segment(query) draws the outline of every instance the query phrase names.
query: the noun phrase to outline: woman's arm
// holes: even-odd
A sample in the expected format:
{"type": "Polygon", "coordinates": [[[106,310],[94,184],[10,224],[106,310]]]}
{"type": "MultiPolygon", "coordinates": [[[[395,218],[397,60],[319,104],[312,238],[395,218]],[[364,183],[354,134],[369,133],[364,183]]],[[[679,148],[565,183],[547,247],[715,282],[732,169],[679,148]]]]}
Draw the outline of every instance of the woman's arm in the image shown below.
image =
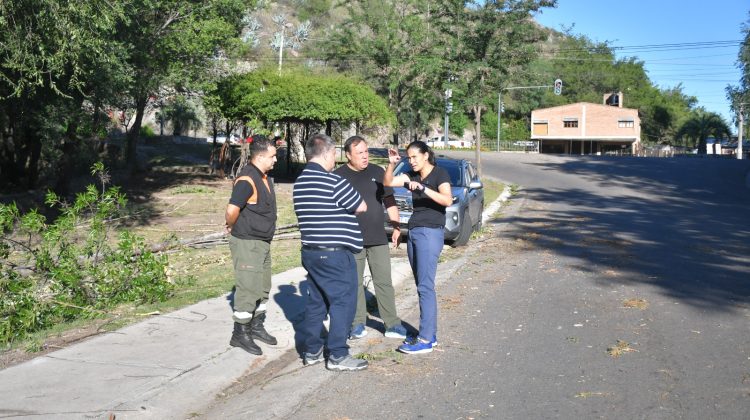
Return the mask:
{"type": "Polygon", "coordinates": [[[403,186],[405,183],[410,181],[409,177],[405,174],[401,174],[397,176],[393,176],[393,171],[396,165],[401,159],[400,155],[398,153],[397,149],[388,149],[389,159],[389,163],[386,168],[383,181],[383,186],[396,187],[403,186]]]}
{"type": "Polygon", "coordinates": [[[415,189],[419,190],[421,189],[425,195],[437,203],[443,206],[447,207],[452,204],[453,200],[450,184],[446,182],[438,185],[438,190],[434,190],[427,188],[425,188],[423,184],[413,183],[420,185],[415,189]]]}

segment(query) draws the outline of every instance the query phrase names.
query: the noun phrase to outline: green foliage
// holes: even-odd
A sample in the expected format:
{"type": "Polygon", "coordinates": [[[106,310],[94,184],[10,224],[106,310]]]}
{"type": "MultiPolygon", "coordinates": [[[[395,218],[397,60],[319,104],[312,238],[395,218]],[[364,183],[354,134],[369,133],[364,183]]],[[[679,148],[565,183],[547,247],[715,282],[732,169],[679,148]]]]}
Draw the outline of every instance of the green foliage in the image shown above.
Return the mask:
{"type": "Polygon", "coordinates": [[[386,99],[388,106],[395,115],[399,130],[406,135],[408,131],[420,133],[428,126],[430,119],[442,114],[442,100],[441,93],[444,89],[446,42],[442,42],[443,37],[449,40],[453,30],[442,32],[434,26],[437,19],[453,20],[445,14],[452,5],[438,3],[431,5],[420,0],[356,0],[344,3],[346,20],[334,28],[318,46],[320,53],[339,71],[357,75],[373,86],[378,95],[386,99]],[[430,15],[431,6],[434,14],[430,15]]]}
{"type": "MultiPolygon", "coordinates": [[[[739,121],[739,114],[740,108],[743,108],[746,116],[750,105],[750,10],[747,21],[742,24],[741,30],[744,35],[744,39],[741,44],[737,59],[737,66],[740,71],[740,79],[738,85],[728,85],[725,89],[728,98],[731,102],[731,107],[735,115],[735,120],[739,121]]],[[[745,117],[745,134],[750,130],[750,118],[745,117]]]]}
{"type": "MultiPolygon", "coordinates": [[[[0,256],[2,278],[0,282],[0,343],[4,344],[21,338],[31,332],[50,326],[57,322],[95,315],[99,311],[124,302],[147,302],[162,301],[170,295],[173,285],[167,281],[165,270],[167,265],[166,257],[154,255],[142,239],[126,231],[121,231],[117,239],[111,238],[114,220],[126,203],[125,196],[115,187],[107,188],[103,182],[101,192],[93,184],[77,195],[73,203],[64,203],[52,192],[47,194],[46,203],[59,209],[60,213],[53,223],[47,223],[46,218],[34,210],[20,216],[15,204],[0,204],[0,225],[4,232],[0,256]]],[[[102,180],[108,179],[100,162],[91,171],[102,180]]]]}
{"type": "Polygon", "coordinates": [[[165,122],[171,122],[173,130],[173,135],[178,136],[185,134],[190,130],[194,130],[200,128],[202,124],[195,107],[184,95],[178,95],[168,102],[162,110],[156,114],[156,119],[163,118],[165,122]]]}
{"type": "Polygon", "coordinates": [[[702,154],[706,154],[707,138],[712,136],[717,139],[728,138],[731,134],[728,124],[724,120],[720,115],[712,112],[707,112],[702,109],[693,112],[689,119],[684,122],[676,133],[676,139],[681,139],[685,138],[693,140],[693,144],[698,147],[698,152],[702,154]]]}
{"type": "Polygon", "coordinates": [[[155,136],[156,135],[154,131],[151,127],[151,126],[146,125],[141,127],[140,132],[140,136],[144,138],[151,138],[155,136]]]}
{"type": "Polygon", "coordinates": [[[331,121],[346,123],[357,122],[365,126],[386,125],[392,123],[393,117],[385,102],[368,87],[352,79],[340,76],[315,75],[294,71],[286,71],[280,75],[274,70],[268,69],[229,78],[218,85],[216,95],[222,99],[222,112],[228,118],[246,121],[255,118],[268,122],[284,122],[325,123],[331,121]]]}
{"type": "Polygon", "coordinates": [[[332,2],[331,0],[299,0],[297,9],[299,20],[302,21],[310,20],[324,16],[328,13],[331,8],[332,2]]]}
{"type": "Polygon", "coordinates": [[[453,133],[459,136],[463,136],[467,126],[468,126],[470,121],[468,116],[462,112],[454,112],[450,114],[449,123],[449,132],[453,133]]]}

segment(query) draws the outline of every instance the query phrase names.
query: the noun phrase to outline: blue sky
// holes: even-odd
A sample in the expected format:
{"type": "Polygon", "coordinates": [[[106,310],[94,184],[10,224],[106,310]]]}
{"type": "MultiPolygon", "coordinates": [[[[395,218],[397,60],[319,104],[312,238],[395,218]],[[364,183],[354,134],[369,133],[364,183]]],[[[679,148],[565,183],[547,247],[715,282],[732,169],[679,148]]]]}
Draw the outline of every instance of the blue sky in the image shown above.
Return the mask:
{"type": "Polygon", "coordinates": [[[572,31],[599,42],[609,41],[612,47],[630,47],[616,52],[618,58],[627,57],[636,57],[643,62],[650,78],[658,87],[667,88],[682,83],[684,93],[698,97],[698,105],[721,115],[731,124],[731,114],[724,90],[727,84],[738,84],[740,73],[735,64],[739,50],[738,44],[724,46],[716,41],[742,40],[741,25],[749,20],[750,0],[714,0],[709,2],[693,0],[636,0],[622,1],[600,0],[558,0],[558,7],[554,9],[544,9],[537,17],[537,21],[543,25],[557,30],[574,25],[572,31]],[[675,47],[637,48],[631,47],[680,43],[675,47]],[[687,43],[713,43],[709,45],[683,45],[687,43]]]}

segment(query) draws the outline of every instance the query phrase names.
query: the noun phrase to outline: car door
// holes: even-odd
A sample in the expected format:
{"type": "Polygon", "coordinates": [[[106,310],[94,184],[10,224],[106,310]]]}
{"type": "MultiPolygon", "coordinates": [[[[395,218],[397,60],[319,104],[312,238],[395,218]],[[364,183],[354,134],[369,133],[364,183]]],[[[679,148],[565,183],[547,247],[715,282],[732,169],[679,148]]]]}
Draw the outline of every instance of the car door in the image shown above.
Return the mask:
{"type": "MultiPolygon", "coordinates": [[[[469,209],[472,222],[474,226],[481,218],[483,202],[483,189],[473,189],[469,188],[469,209]]],[[[469,186],[472,181],[478,180],[477,174],[471,163],[467,162],[465,174],[468,179],[465,185],[469,186]]]]}

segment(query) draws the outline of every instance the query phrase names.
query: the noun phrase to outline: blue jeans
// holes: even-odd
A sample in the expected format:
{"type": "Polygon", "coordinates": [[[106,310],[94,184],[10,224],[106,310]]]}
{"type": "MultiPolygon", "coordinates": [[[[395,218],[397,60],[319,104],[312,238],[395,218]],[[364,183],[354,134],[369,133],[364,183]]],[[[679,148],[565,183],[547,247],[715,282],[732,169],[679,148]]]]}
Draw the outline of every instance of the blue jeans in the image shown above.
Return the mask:
{"type": "Polygon", "coordinates": [[[305,320],[302,327],[305,334],[305,347],[307,353],[317,353],[325,343],[321,335],[324,327],[323,323],[327,313],[330,318],[327,346],[330,354],[336,358],[349,355],[347,340],[356,309],[356,297],[358,278],[356,264],[353,254],[348,250],[334,251],[307,250],[303,248],[301,252],[302,265],[307,270],[309,283],[305,312],[305,320]]]}
{"type": "Polygon", "coordinates": [[[420,314],[419,337],[427,341],[431,341],[437,336],[437,301],[435,289],[435,280],[439,256],[442,250],[444,241],[444,233],[443,228],[416,227],[409,230],[407,245],[407,252],[410,264],[416,283],[419,298],[420,314]]]}

